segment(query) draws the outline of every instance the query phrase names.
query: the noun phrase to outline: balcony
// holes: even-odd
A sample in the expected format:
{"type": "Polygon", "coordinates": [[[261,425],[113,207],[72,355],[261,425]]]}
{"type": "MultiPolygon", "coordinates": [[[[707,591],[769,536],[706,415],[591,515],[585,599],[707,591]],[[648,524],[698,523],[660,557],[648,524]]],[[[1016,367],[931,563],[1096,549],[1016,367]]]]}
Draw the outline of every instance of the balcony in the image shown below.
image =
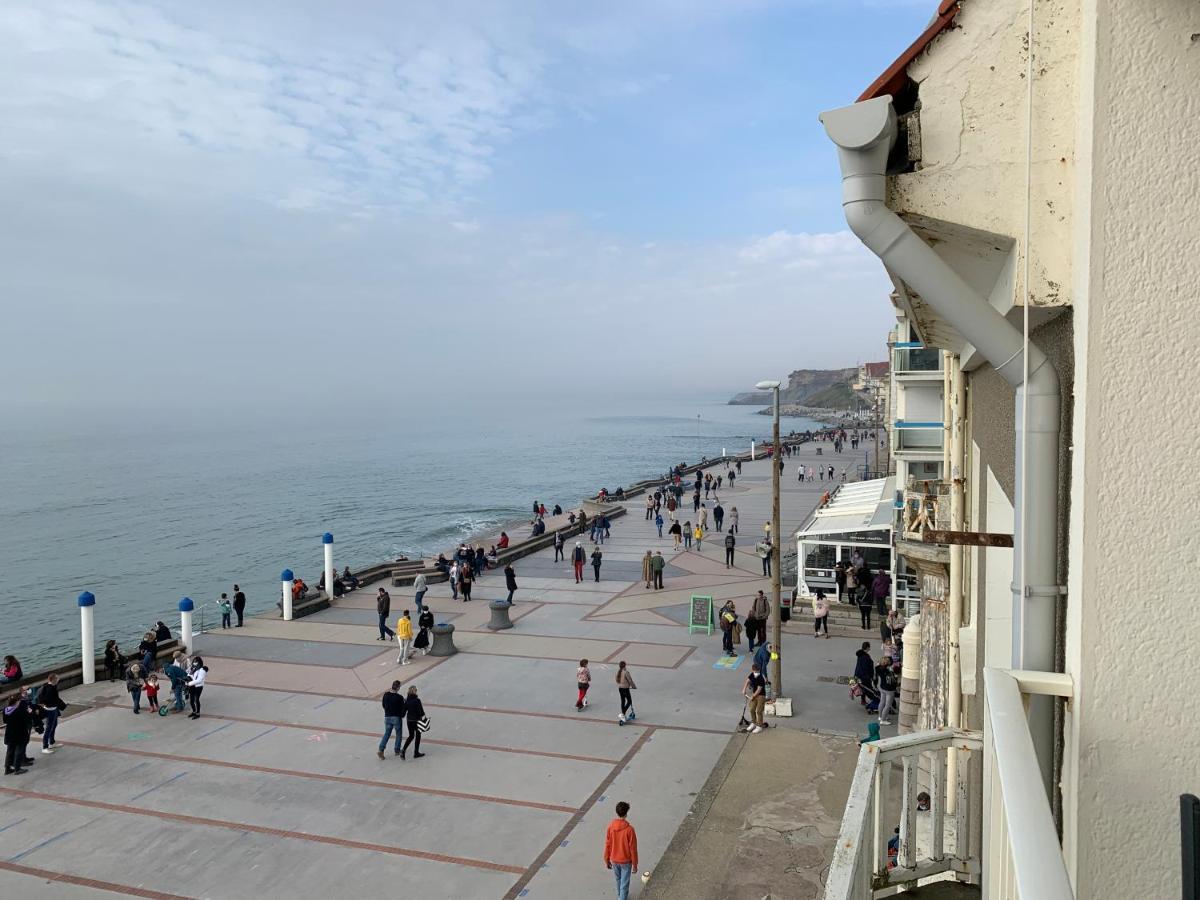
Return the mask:
{"type": "Polygon", "coordinates": [[[919,342],[904,342],[895,344],[893,350],[892,369],[897,378],[932,378],[941,379],[943,374],[942,351],[936,348],[927,348],[919,342]]]}
{"type": "Polygon", "coordinates": [[[1074,896],[1029,730],[1024,698],[1034,693],[1071,698],[1074,688],[1068,675],[987,668],[984,673],[987,717],[984,733],[946,729],[918,732],[862,746],[826,885],[825,900],[874,900],[904,890],[906,896],[982,896],[990,900],[1073,900],[1074,896]],[[950,894],[947,880],[958,882],[958,893],[950,894]],[[984,762],[982,785],[975,766],[984,762]],[[892,778],[900,775],[899,791],[893,789],[892,778]]]}
{"type": "Polygon", "coordinates": [[[944,445],[944,423],[936,421],[911,421],[899,419],[894,422],[894,452],[902,452],[936,454],[940,456],[944,445]]]}
{"type": "Polygon", "coordinates": [[[900,532],[903,539],[920,542],[929,530],[950,530],[950,483],[945,481],[913,480],[903,493],[903,505],[900,511],[900,532]]]}

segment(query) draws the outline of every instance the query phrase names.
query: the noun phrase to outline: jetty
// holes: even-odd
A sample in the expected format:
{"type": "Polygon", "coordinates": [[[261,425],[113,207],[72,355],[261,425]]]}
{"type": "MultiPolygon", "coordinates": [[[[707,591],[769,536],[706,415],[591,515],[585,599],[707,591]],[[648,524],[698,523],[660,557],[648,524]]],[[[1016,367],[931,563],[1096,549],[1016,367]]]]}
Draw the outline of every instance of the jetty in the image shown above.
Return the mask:
{"type": "MultiPolygon", "coordinates": [[[[247,617],[245,627],[199,634],[193,648],[210,668],[201,716],[133,714],[123,683],[104,680],[63,691],[68,708],[58,727],[59,752],[41,756],[36,734],[29,747],[37,762],[26,774],[0,780],[0,894],[13,897],[312,897],[395,892],[428,898],[599,898],[613,896],[613,879],[602,863],[603,835],[618,800],[630,802],[647,884],[636,874],[631,897],[727,897],[754,883],[794,898],[819,895],[866,718],[838,678],[850,674],[859,640],[878,641],[878,632],[813,641],[807,607],[785,626],[782,654],[783,690],[795,712],[760,735],[736,734],[750,660],[743,641],[736,661],[723,657],[719,631],[688,630],[693,595],[711,596],[716,607],[732,598],[743,616],[757,590],[771,591],[754,550],[771,512],[771,464],[761,456],[718,492],[728,530],[732,508],[739,510],[735,566],[725,568],[723,534],[712,530],[700,549],[679,550],[645,518],[645,495],[627,494],[611,524],[598,582],[589,563],[577,584],[569,557],[577,539],[591,555],[587,533],[567,539],[567,560],[555,562],[551,541],[511,548],[518,586],[508,629],[490,630],[491,602],[507,597],[502,563],[477,580],[471,604],[452,600],[449,584],[432,582],[425,600],[438,622],[453,625],[453,656],[420,656],[398,666],[396,643],[378,641],[375,588],[386,585],[392,597],[389,624],[413,605],[411,567],[284,621],[276,611],[247,617]],[[431,721],[421,759],[375,756],[383,724],[380,696],[396,680],[417,687],[431,721]],[[619,726],[615,671],[622,659],[634,673],[636,720],[619,726]],[[641,562],[646,551],[661,551],[666,561],[663,590],[645,588],[641,562]],[[594,680],[586,710],[574,709],[576,665],[586,657],[594,680]]],[[[798,447],[781,478],[783,550],[830,484],[796,480],[797,465],[833,464],[854,474],[864,455],[837,454],[828,443],[798,447]]],[[[694,521],[688,490],[678,519],[694,521]]],[[[724,475],[728,464],[714,459],[704,470],[724,475]]]]}

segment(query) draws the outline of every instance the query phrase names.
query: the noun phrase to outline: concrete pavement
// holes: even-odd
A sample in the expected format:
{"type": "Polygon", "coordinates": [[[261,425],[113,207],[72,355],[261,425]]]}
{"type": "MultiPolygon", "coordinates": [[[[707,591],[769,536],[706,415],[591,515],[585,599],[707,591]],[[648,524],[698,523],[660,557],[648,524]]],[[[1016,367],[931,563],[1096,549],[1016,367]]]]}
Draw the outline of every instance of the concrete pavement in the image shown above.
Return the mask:
{"type": "MultiPolygon", "coordinates": [[[[42,756],[29,774],[0,781],[0,891],[20,897],[129,896],[242,898],[266,893],[301,897],[397,890],[430,898],[598,898],[612,896],[611,876],[601,863],[602,837],[617,799],[631,802],[645,870],[654,868],[727,746],[742,709],[740,690],[749,662],[722,660],[719,635],[687,634],[686,609],[692,592],[734,598],[743,614],[757,589],[770,590],[752,550],[770,511],[770,467],[746,463],[734,489],[719,494],[727,513],[736,505],[741,523],[736,568],[726,569],[719,534],[696,550],[675,553],[643,517],[644,499],[629,500],[630,514],[615,521],[597,584],[588,565],[583,584],[548,550],[519,561],[512,631],[488,632],[488,599],[505,597],[502,572],[488,573],[477,583],[472,604],[452,601],[448,585],[434,585],[426,598],[439,621],[453,621],[459,655],[396,665],[397,644],[376,641],[373,586],[344,596],[331,609],[294,622],[251,617],[244,628],[200,635],[196,647],[211,669],[201,717],[132,715],[122,684],[105,682],[65,692],[74,713],[59,725],[60,753],[42,756]],[[378,697],[395,678],[418,687],[433,724],[421,760],[374,756],[383,719],[378,697]],[[624,659],[635,674],[637,721],[617,726],[616,662],[624,659]],[[664,591],[646,591],[639,575],[644,550],[662,549],[669,562],[664,591]],[[589,658],[594,681],[588,710],[575,711],[575,669],[581,656],[589,658]]],[[[846,745],[865,729],[865,718],[836,678],[851,671],[857,639],[811,640],[804,619],[788,630],[783,650],[784,693],[794,699],[796,718],[773,721],[782,728],[744,739],[766,749],[787,739],[846,745]]],[[[794,532],[827,484],[796,483],[793,456],[783,478],[783,532],[794,532]]],[[[814,762],[784,752],[777,777],[811,779],[814,762]]],[[[412,603],[409,590],[392,589],[392,619],[412,603]]]]}

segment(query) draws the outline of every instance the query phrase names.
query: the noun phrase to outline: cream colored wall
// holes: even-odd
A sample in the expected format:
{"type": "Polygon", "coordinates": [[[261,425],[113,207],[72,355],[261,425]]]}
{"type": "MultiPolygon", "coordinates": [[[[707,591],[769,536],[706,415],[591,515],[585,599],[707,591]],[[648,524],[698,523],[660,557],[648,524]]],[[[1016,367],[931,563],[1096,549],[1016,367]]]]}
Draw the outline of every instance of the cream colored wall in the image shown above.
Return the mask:
{"type": "MultiPolygon", "coordinates": [[[[962,224],[1015,239],[1023,238],[1025,218],[1026,100],[1027,93],[1026,4],[1023,0],[966,0],[956,21],[957,28],[939,37],[931,49],[909,67],[909,75],[920,84],[922,160],[920,171],[891,178],[889,206],[902,215],[913,214],[962,224]]],[[[1033,183],[1031,280],[1034,304],[1060,305],[1070,302],[1071,266],[1070,240],[1073,191],[1076,86],[1079,20],[1078,3],[1039,0],[1035,74],[1033,183]]],[[[1023,260],[1017,260],[1012,301],[1018,303],[1023,294],[1023,260]]]]}
{"type": "Polygon", "coordinates": [[[1200,647],[1200,594],[1195,587],[1199,561],[1197,525],[1200,521],[1200,199],[1200,5],[1192,0],[1132,3],[1122,0],[1085,2],[1085,44],[1095,38],[1095,53],[1083,59],[1081,149],[1090,153],[1079,194],[1076,286],[1076,406],[1069,552],[1067,666],[1077,679],[1077,697],[1068,712],[1065,841],[1080,897],[1179,897],[1179,793],[1200,791],[1200,720],[1190,699],[1198,682],[1195,648],[1200,647]]]}

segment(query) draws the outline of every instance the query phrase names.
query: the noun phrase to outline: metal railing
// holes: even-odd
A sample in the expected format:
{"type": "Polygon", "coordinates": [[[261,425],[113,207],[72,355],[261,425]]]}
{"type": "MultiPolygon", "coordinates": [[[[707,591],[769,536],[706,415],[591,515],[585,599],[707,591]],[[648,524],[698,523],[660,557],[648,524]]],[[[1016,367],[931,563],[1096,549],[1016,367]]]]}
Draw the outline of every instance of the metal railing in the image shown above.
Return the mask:
{"type": "Polygon", "coordinates": [[[984,680],[987,704],[985,796],[983,890],[986,900],[1071,900],[1074,896],[1028,725],[1024,696],[1038,694],[1071,698],[1074,686],[1069,675],[984,668],[984,680]]]}
{"type": "Polygon", "coordinates": [[[938,729],[890,738],[862,745],[826,887],[824,900],[869,900],[894,893],[899,886],[910,886],[920,880],[952,871],[965,880],[975,880],[980,872],[979,860],[969,849],[978,843],[971,834],[970,757],[979,757],[984,742],[978,732],[938,729]],[[947,786],[947,760],[950,753],[968,755],[956,768],[956,784],[947,786]],[[918,812],[918,794],[928,793],[928,809],[918,812]],[[947,789],[954,790],[954,813],[948,813],[947,789]],[[900,775],[899,797],[893,792],[892,775],[900,775]],[[929,783],[923,789],[918,786],[922,778],[929,783]],[[888,847],[895,837],[895,851],[888,847]]]}

